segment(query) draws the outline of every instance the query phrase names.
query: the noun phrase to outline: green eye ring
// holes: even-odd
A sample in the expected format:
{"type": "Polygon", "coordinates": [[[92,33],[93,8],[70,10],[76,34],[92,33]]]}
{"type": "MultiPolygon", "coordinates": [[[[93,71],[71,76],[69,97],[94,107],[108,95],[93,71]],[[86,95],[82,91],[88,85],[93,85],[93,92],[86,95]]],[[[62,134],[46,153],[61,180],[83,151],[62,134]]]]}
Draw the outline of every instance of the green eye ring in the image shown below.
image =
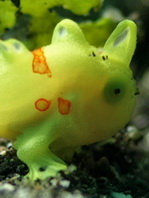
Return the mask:
{"type": "Polygon", "coordinates": [[[110,79],[105,86],[104,91],[104,98],[107,102],[111,103],[115,103],[120,102],[123,98],[126,92],[126,81],[122,80],[124,79],[118,78],[112,78],[114,79],[110,79]]]}

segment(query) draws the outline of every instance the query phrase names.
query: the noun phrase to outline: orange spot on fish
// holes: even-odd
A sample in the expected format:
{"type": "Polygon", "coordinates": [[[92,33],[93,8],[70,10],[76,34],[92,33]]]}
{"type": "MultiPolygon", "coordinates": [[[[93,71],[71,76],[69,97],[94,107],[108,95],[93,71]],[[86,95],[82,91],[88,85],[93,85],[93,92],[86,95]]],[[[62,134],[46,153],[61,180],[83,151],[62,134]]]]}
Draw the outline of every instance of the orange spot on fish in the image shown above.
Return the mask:
{"type": "Polygon", "coordinates": [[[33,71],[33,72],[41,74],[48,74],[49,77],[52,77],[52,74],[50,70],[46,61],[46,56],[45,58],[44,53],[42,49],[43,48],[38,48],[40,49],[37,49],[33,51],[32,52],[34,56],[32,65],[33,71]]]}
{"type": "Polygon", "coordinates": [[[71,102],[68,100],[62,98],[58,98],[58,108],[59,112],[63,115],[65,115],[69,114],[71,106],[71,102]]]}
{"type": "Polygon", "coordinates": [[[51,104],[51,101],[47,100],[43,98],[38,99],[35,103],[35,108],[40,111],[45,111],[49,109],[51,104]]]}

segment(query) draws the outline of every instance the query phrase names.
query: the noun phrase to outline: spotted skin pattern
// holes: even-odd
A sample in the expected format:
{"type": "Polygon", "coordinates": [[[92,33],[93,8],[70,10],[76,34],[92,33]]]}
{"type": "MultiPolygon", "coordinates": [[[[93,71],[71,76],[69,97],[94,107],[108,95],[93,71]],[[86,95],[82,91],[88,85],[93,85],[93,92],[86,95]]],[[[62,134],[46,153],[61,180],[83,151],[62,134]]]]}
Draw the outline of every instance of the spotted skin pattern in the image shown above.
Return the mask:
{"type": "Polygon", "coordinates": [[[66,162],[71,159],[76,148],[82,145],[87,145],[96,142],[104,140],[112,136],[128,122],[132,114],[135,105],[137,89],[129,65],[135,49],[136,43],[136,27],[133,21],[127,20],[121,22],[110,36],[103,48],[100,50],[89,44],[78,25],[71,20],[65,19],[58,24],[54,31],[51,44],[35,50],[31,52],[20,42],[14,39],[10,39],[6,41],[0,41],[0,88],[1,92],[0,97],[0,136],[11,139],[14,147],[17,151],[17,156],[21,160],[28,166],[29,170],[27,176],[30,180],[43,179],[56,175],[58,171],[66,170],[67,166],[66,162]]]}
{"type": "MultiPolygon", "coordinates": [[[[49,74],[49,77],[52,77],[52,73],[49,69],[49,67],[46,61],[46,56],[45,58],[44,52],[41,47],[38,49],[37,49],[32,52],[34,56],[32,66],[33,64],[33,72],[41,74],[49,74]]],[[[58,98],[58,109],[60,114],[65,115],[69,114],[71,105],[71,102],[68,100],[62,98],[58,98]]],[[[38,99],[35,103],[35,106],[37,110],[41,111],[45,111],[49,109],[51,104],[51,102],[46,99],[40,98],[42,99],[38,99]]]]}

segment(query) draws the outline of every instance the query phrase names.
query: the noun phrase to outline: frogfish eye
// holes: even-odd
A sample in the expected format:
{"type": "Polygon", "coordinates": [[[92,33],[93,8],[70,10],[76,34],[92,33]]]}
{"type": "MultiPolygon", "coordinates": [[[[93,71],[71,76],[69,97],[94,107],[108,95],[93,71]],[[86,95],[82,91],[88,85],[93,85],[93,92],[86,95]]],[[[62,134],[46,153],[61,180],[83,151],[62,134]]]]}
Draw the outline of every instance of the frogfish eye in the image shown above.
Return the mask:
{"type": "Polygon", "coordinates": [[[114,79],[110,79],[109,82],[108,80],[104,88],[104,99],[109,103],[116,103],[120,101],[124,98],[126,91],[126,83],[124,79],[116,78],[112,78],[114,79]]]}

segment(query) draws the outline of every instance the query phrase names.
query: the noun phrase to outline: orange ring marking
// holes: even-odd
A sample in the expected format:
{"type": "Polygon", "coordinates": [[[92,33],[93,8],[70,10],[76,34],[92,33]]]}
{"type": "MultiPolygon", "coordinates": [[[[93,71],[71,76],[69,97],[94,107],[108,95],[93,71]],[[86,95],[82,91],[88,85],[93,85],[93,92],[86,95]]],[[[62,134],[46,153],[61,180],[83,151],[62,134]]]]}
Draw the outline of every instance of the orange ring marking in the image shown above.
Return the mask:
{"type": "Polygon", "coordinates": [[[47,100],[43,98],[38,99],[35,103],[35,108],[40,111],[45,111],[49,109],[51,104],[51,101],[47,100]]]}

